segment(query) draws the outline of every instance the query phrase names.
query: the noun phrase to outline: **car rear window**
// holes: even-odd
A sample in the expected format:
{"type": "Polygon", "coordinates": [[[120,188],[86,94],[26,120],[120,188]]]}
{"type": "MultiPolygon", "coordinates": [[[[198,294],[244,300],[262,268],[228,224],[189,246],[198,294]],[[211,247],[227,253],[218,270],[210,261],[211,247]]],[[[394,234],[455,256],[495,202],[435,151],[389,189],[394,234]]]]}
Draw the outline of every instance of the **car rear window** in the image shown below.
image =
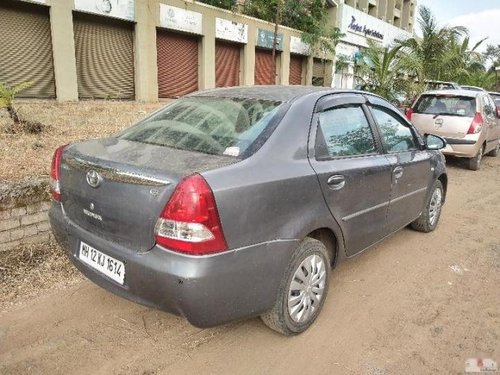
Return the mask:
{"type": "Polygon", "coordinates": [[[206,97],[198,97],[194,96],[179,99],[143,121],[120,134],[118,138],[139,142],[210,154],[239,157],[245,153],[254,142],[261,144],[265,142],[266,132],[277,112],[282,102],[264,100],[240,98],[206,97]]]}
{"type": "Polygon", "coordinates": [[[422,95],[416,104],[413,109],[413,113],[430,114],[435,114],[455,116],[466,117],[473,117],[476,111],[476,99],[473,97],[446,95],[422,95]]]}

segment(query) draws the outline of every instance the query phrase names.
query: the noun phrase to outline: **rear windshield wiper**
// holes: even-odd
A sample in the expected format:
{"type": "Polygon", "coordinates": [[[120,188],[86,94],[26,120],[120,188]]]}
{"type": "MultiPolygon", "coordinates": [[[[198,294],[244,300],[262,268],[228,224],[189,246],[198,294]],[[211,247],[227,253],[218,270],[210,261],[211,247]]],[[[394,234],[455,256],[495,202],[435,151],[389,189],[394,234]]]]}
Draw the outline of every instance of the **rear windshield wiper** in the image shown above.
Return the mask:
{"type": "Polygon", "coordinates": [[[466,115],[462,115],[455,113],[442,112],[434,114],[433,119],[435,119],[439,116],[443,115],[450,116],[456,116],[463,117],[466,115]]]}

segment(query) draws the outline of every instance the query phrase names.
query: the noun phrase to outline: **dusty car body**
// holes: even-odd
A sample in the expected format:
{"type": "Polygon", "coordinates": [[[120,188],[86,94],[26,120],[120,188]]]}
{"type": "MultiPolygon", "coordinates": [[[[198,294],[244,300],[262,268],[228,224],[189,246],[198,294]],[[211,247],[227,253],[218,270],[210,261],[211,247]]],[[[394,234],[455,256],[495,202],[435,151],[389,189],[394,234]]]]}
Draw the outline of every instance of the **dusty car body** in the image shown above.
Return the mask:
{"type": "Polygon", "coordinates": [[[479,169],[483,155],[488,154],[492,156],[498,155],[500,144],[500,128],[495,104],[488,92],[468,90],[442,90],[425,92],[418,98],[406,115],[421,133],[433,133],[444,137],[448,144],[446,148],[442,150],[443,154],[457,157],[468,158],[468,167],[473,170],[479,169]]]}
{"type": "Polygon", "coordinates": [[[56,150],[52,167],[53,204],[49,215],[54,234],[78,269],[94,282],[117,295],[185,317],[196,326],[205,327],[259,315],[268,326],[286,335],[301,333],[314,322],[325,300],[331,267],[343,259],[357,254],[410,223],[417,230],[428,232],[436,228],[446,192],[447,178],[444,158],[438,150],[445,143],[437,137],[422,137],[404,117],[388,102],[372,94],[307,87],[262,86],[211,90],[192,94],[171,104],[115,137],[73,144],[56,150]]]}

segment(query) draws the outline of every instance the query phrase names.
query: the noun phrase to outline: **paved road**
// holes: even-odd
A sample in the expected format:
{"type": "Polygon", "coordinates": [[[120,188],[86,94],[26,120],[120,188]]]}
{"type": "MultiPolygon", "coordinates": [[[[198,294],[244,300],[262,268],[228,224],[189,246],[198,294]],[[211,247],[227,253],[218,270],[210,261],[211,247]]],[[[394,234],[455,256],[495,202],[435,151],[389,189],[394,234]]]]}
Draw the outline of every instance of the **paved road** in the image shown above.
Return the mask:
{"type": "Polygon", "coordinates": [[[54,289],[33,300],[27,300],[0,313],[0,374],[38,373],[117,374],[262,374],[276,373],[297,374],[412,374],[463,373],[466,359],[474,357],[492,358],[500,364],[500,158],[485,158],[483,168],[477,172],[466,171],[456,163],[451,163],[449,193],[438,230],[428,235],[405,229],[361,255],[340,265],[333,273],[329,295],[322,314],[316,324],[306,333],[294,338],[285,338],[269,330],[257,318],[211,329],[197,329],[178,317],[137,305],[114,296],[84,279],[65,289],[54,289]]]}

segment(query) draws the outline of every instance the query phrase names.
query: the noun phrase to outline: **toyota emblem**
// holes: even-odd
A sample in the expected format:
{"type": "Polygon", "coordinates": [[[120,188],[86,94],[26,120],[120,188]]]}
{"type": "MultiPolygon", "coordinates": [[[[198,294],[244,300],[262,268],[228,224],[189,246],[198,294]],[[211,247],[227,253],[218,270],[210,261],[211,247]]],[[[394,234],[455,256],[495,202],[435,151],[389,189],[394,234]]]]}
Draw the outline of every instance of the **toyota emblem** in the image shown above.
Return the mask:
{"type": "Polygon", "coordinates": [[[99,174],[99,173],[94,170],[91,170],[87,172],[86,179],[87,183],[92,187],[95,188],[99,187],[102,182],[102,178],[99,174]]]}

